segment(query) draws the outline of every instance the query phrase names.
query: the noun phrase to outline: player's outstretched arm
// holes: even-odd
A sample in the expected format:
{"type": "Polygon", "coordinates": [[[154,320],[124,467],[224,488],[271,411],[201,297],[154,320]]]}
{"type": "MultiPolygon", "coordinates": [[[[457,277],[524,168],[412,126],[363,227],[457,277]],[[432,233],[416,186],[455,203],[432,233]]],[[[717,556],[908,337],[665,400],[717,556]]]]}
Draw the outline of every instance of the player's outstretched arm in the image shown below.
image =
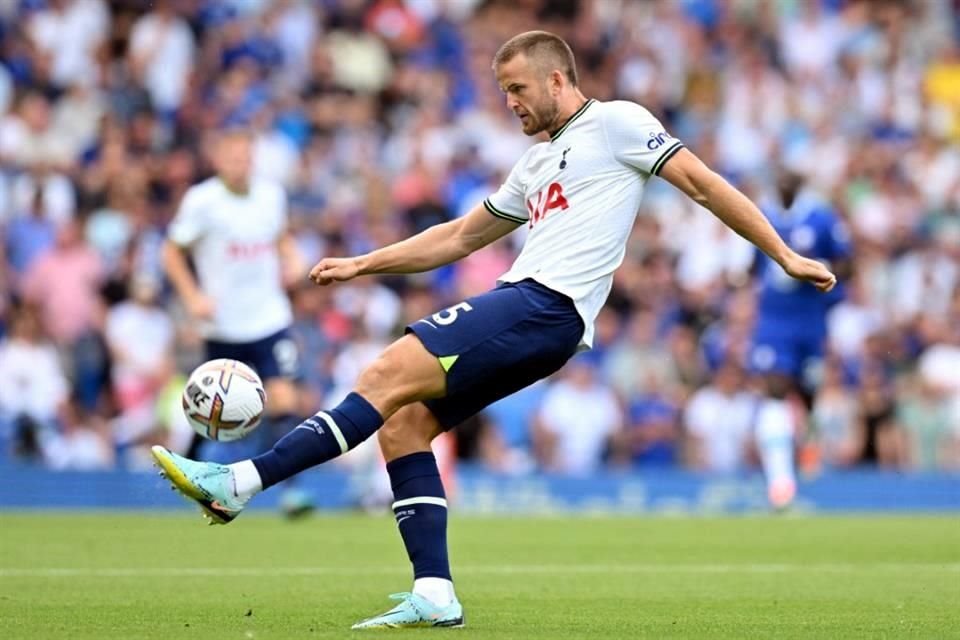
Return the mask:
{"type": "Polygon", "coordinates": [[[779,264],[792,277],[810,282],[823,292],[831,290],[836,283],[836,276],[821,263],[801,256],[788,247],[762,213],[748,198],[707,166],[688,149],[682,149],[668,160],[658,174],[700,204],[709,210],[734,231],[755,245],[779,264]]]}
{"type": "Polygon", "coordinates": [[[520,224],[492,216],[481,203],[460,219],[437,225],[407,239],[387,246],[365,255],[346,258],[325,258],[315,265],[310,273],[310,279],[321,286],[337,281],[346,281],[360,275],[417,273],[431,270],[458,260],[506,235],[517,228],[520,224]]]}
{"type": "Polygon", "coordinates": [[[282,283],[286,287],[302,282],[302,279],[307,270],[307,264],[302,255],[297,245],[294,237],[288,232],[284,232],[277,241],[277,248],[281,266],[282,283]]]}

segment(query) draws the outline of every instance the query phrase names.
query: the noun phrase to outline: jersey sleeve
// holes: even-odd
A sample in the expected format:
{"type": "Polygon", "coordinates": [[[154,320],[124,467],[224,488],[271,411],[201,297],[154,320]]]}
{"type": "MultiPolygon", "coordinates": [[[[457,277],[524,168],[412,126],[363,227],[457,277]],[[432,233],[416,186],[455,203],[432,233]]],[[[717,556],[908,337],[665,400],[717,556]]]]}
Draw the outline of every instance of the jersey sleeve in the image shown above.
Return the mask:
{"type": "Polygon", "coordinates": [[[520,167],[525,163],[523,158],[513,168],[505,181],[496,192],[483,201],[484,206],[494,216],[520,224],[526,223],[530,217],[526,206],[524,189],[519,177],[521,171],[520,167]]]}
{"type": "Polygon", "coordinates": [[[606,104],[603,120],[607,139],[616,160],[637,170],[652,175],[658,175],[664,164],[685,145],[669,134],[661,123],[646,109],[635,103],[624,101],[616,101],[606,104]]]}
{"type": "Polygon", "coordinates": [[[191,245],[202,237],[206,230],[206,218],[197,189],[190,189],[186,193],[174,218],[168,227],[167,236],[175,244],[185,247],[191,245]]]}

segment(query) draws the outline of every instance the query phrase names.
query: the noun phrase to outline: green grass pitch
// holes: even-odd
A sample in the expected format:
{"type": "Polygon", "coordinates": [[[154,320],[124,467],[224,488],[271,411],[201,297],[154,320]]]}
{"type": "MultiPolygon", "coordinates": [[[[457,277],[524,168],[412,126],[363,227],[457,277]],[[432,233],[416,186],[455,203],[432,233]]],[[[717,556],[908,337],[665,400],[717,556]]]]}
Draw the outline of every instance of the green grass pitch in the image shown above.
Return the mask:
{"type": "MultiPolygon", "coordinates": [[[[450,533],[454,573],[468,628],[393,632],[490,638],[960,638],[960,519],[943,516],[858,517],[630,518],[454,518],[450,533]]],[[[387,608],[386,594],[410,588],[408,563],[391,517],[326,515],[291,524],[269,515],[245,515],[228,527],[204,527],[198,514],[0,514],[0,637],[6,639],[229,639],[354,638],[374,632],[349,632],[350,623],[387,608]]]]}

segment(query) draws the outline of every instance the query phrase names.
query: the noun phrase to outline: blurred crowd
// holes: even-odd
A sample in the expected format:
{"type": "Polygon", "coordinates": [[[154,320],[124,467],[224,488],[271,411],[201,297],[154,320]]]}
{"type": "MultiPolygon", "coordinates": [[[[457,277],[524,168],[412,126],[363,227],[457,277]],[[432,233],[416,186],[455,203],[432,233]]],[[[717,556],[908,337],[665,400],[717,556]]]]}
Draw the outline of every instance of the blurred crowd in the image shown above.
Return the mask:
{"type": "MultiPolygon", "coordinates": [[[[255,131],[255,172],[286,185],[292,229],[307,260],[364,252],[460,215],[494,190],[529,144],[494,81],[489,64],[499,44],[523,29],[548,29],[568,39],[577,55],[583,92],[591,98],[634,100],[647,107],[699,156],[758,202],[768,198],[776,172],[786,169],[804,175],[807,189],[835,208],[853,234],[853,271],[829,317],[829,348],[810,407],[794,401],[806,427],[796,438],[804,469],[868,465],[919,470],[960,469],[960,1],[947,0],[0,0],[0,454],[63,468],[90,469],[142,464],[142,445],[162,440],[182,449],[191,434],[178,408],[184,373],[199,362],[202,341],[163,279],[158,250],[184,190],[210,174],[210,132],[239,124],[255,131]]],[[[490,408],[457,431],[458,454],[504,472],[537,469],[584,475],[605,466],[679,467],[732,473],[755,465],[750,436],[754,383],[746,361],[755,313],[752,248],[664,182],[653,179],[608,303],[598,319],[596,349],[578,356],[562,373],[490,408]]],[[[455,265],[421,276],[363,279],[335,288],[299,287],[292,292],[301,357],[304,415],[348,389],[359,371],[411,321],[490,287],[523,244],[523,230],[455,265]]]]}

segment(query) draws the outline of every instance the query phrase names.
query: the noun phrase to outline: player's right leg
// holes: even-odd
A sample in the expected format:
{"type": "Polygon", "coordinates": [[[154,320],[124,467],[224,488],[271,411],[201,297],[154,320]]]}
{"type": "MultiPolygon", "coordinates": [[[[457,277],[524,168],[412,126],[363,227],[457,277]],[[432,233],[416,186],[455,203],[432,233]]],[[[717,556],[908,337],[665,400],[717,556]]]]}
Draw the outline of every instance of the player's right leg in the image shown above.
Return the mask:
{"type": "Polygon", "coordinates": [[[461,627],[464,623],[463,609],[454,592],[447,551],[447,501],[436,460],[431,449],[431,441],[445,430],[423,403],[414,403],[404,407],[388,420],[378,434],[380,447],[386,461],[394,496],[393,511],[414,572],[414,582],[411,592],[391,595],[401,602],[388,611],[357,623],[353,629],[416,627],[461,627]]]}
{"type": "Polygon", "coordinates": [[[534,282],[502,286],[407,326],[416,335],[446,370],[446,394],[442,397],[408,405],[388,420],[378,434],[394,494],[393,510],[415,574],[413,592],[395,595],[402,602],[388,612],[358,623],[354,628],[388,628],[413,626],[454,627],[463,626],[463,610],[455,595],[447,554],[447,501],[430,443],[437,435],[452,428],[490,404],[557,371],[575,352],[583,333],[583,323],[571,300],[534,282]]]}
{"type": "Polygon", "coordinates": [[[180,492],[197,502],[215,524],[225,524],[235,518],[253,495],[306,469],[330,460],[353,448],[376,432],[387,418],[409,403],[442,396],[445,391],[446,379],[444,370],[435,356],[429,353],[414,335],[406,335],[387,348],[379,358],[361,373],[354,390],[335,408],[315,414],[277,442],[271,450],[255,458],[230,465],[198,462],[178,456],[159,446],[153,447],[153,454],[161,470],[180,492]]]}

